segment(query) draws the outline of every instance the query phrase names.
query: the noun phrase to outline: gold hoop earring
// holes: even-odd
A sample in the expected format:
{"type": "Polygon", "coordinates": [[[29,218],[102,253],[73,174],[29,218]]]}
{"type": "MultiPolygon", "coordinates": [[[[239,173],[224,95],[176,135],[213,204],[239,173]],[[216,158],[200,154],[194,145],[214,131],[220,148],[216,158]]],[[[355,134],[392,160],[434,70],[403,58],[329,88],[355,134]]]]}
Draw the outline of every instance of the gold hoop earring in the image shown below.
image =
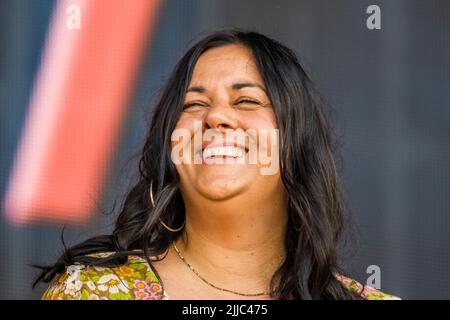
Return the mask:
{"type": "MultiPolygon", "coordinates": [[[[168,231],[173,232],[178,232],[182,230],[184,228],[185,222],[183,222],[183,223],[179,228],[175,229],[174,229],[168,226],[163,222],[161,218],[159,218],[159,221],[165,229],[166,228],[168,231]]],[[[150,189],[150,198],[152,206],[153,208],[154,206],[154,201],[152,189],[152,182],[151,180],[150,189]]]]}

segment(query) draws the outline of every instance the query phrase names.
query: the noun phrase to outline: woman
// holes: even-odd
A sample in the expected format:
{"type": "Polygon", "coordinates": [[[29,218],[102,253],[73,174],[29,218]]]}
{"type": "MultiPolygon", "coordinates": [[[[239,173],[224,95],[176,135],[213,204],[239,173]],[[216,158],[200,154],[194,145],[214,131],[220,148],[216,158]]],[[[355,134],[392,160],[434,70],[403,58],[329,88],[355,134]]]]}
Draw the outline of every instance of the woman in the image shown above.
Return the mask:
{"type": "Polygon", "coordinates": [[[148,137],[143,148],[139,165],[140,179],[128,194],[111,235],[98,236],[67,249],[54,265],[45,267],[35,283],[54,281],[44,294],[43,299],[336,299],[390,299],[395,298],[343,276],[339,264],[338,246],[344,223],[344,208],[332,154],[332,133],[312,84],[290,49],[258,33],[232,30],[211,34],[194,45],[178,63],[154,111],[148,137]],[[274,157],[275,169],[268,173],[262,171],[268,164],[261,161],[264,152],[274,157]],[[276,132],[266,141],[260,133],[276,132]],[[241,145],[229,137],[245,137],[241,145]],[[256,161],[250,162],[253,150],[258,150],[256,161]],[[198,132],[203,139],[200,144],[195,142],[198,132]]]}

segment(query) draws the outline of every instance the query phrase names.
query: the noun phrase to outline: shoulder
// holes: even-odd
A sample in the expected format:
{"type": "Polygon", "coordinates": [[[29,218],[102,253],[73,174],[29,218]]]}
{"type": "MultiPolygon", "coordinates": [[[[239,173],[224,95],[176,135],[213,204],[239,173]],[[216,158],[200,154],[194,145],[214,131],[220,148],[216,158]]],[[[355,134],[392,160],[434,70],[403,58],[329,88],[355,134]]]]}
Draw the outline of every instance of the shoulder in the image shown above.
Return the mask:
{"type": "MultiPolygon", "coordinates": [[[[101,267],[79,264],[69,265],[64,272],[59,275],[47,289],[42,296],[42,300],[131,300],[135,299],[148,300],[159,300],[164,298],[162,287],[152,268],[143,257],[136,256],[129,256],[128,262],[123,265],[115,267],[101,267]]],[[[89,255],[91,257],[105,258],[113,254],[112,252],[106,252],[89,255]]]]}
{"type": "Polygon", "coordinates": [[[345,288],[356,293],[366,300],[402,300],[398,297],[390,294],[385,293],[370,286],[364,285],[353,279],[342,275],[335,275],[336,278],[343,284],[345,288]]]}

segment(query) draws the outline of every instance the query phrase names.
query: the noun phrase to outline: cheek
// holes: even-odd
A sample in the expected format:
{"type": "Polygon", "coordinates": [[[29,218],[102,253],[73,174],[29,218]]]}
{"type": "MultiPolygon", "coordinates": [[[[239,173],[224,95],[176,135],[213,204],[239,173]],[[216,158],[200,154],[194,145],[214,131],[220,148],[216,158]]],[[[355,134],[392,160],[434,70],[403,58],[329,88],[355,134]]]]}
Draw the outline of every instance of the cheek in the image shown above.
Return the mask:
{"type": "Polygon", "coordinates": [[[179,118],[175,127],[175,131],[177,129],[182,129],[186,130],[191,131],[193,130],[193,126],[194,120],[196,120],[197,119],[193,117],[182,113],[179,118]]]}
{"type": "Polygon", "coordinates": [[[276,118],[274,113],[272,109],[270,109],[266,111],[261,111],[260,113],[247,116],[242,118],[242,121],[243,127],[248,128],[252,128],[257,130],[260,129],[273,129],[277,128],[276,118]]]}
{"type": "Polygon", "coordinates": [[[174,131],[172,132],[171,141],[171,155],[172,161],[174,161],[179,173],[187,167],[194,163],[195,159],[195,152],[196,142],[193,143],[193,138],[195,134],[195,130],[201,130],[201,122],[197,116],[192,116],[189,114],[181,114],[179,119],[176,124],[174,131]]]}
{"type": "MultiPolygon", "coordinates": [[[[180,131],[178,132],[182,131],[187,133],[191,136],[193,135],[194,131],[194,121],[199,119],[188,116],[181,114],[179,120],[178,120],[174,130],[172,133],[172,136],[175,132],[180,131]]],[[[178,143],[180,142],[176,141],[171,141],[171,144],[172,148],[178,143]]]]}
{"type": "Polygon", "coordinates": [[[246,117],[245,123],[241,123],[247,128],[250,128],[255,130],[258,135],[253,138],[256,143],[253,147],[257,148],[258,158],[258,166],[262,166],[262,167],[274,165],[276,166],[279,160],[278,158],[279,150],[279,132],[278,130],[275,116],[272,110],[268,111],[263,114],[262,113],[258,116],[250,117],[246,117]]]}

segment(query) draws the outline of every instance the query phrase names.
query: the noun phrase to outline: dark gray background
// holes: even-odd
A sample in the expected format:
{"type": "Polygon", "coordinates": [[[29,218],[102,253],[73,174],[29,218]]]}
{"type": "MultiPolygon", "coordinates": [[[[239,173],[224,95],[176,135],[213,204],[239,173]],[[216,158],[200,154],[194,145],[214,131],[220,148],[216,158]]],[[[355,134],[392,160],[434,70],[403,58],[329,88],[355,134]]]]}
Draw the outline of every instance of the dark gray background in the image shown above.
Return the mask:
{"type": "MultiPolygon", "coordinates": [[[[450,229],[450,189],[450,1],[366,1],[362,0],[344,1],[313,0],[309,1],[237,1],[221,0],[169,1],[163,6],[139,76],[138,83],[105,186],[101,207],[111,211],[115,199],[119,207],[125,191],[132,180],[133,161],[126,162],[143,142],[146,126],[144,119],[151,109],[155,96],[177,60],[202,32],[225,27],[237,27],[256,30],[281,41],[295,50],[304,66],[335,111],[332,118],[342,145],[342,177],[352,213],[360,231],[359,250],[346,260],[353,277],[363,282],[368,276],[365,269],[370,265],[381,266],[381,289],[404,298],[450,298],[450,229]],[[367,30],[366,25],[366,9],[371,3],[381,7],[381,30],[367,30]]],[[[28,101],[52,10],[55,1],[1,0],[0,5],[0,194],[3,198],[27,109],[28,101]]],[[[0,212],[0,299],[35,299],[41,296],[44,285],[31,292],[31,280],[37,273],[25,264],[33,262],[45,263],[56,257],[61,249],[59,238],[62,225],[48,224],[13,227],[0,212]]],[[[67,229],[67,241],[73,243],[94,234],[109,231],[113,215],[98,214],[88,227],[67,229]]]]}

